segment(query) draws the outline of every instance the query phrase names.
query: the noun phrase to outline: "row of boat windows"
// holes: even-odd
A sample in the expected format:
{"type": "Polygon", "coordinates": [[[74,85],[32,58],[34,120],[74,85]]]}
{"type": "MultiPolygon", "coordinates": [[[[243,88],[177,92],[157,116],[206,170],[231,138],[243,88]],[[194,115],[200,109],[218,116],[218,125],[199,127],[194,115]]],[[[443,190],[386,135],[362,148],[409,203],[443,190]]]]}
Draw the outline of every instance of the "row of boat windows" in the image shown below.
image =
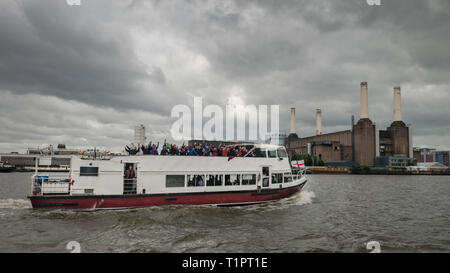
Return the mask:
{"type": "MultiPolygon", "coordinates": [[[[261,177],[257,178],[257,174],[244,174],[206,175],[201,174],[197,175],[166,175],[166,187],[185,187],[185,181],[187,181],[187,186],[190,187],[216,186],[221,186],[223,185],[228,186],[251,185],[256,185],[256,181],[261,177]]],[[[271,176],[272,180],[271,184],[287,183],[293,181],[292,174],[288,173],[272,173],[271,176]]],[[[98,176],[98,167],[80,167],[80,176],[98,176]]],[[[263,180],[263,186],[268,186],[268,169],[267,167],[262,170],[265,177],[263,180]]]]}
{"type": "MultiPolygon", "coordinates": [[[[261,178],[254,174],[242,174],[208,175],[198,174],[200,175],[166,175],[166,187],[185,187],[185,180],[187,183],[187,187],[221,186],[223,185],[228,186],[251,185],[256,185],[257,179],[261,178]]],[[[292,174],[288,173],[272,173],[272,184],[287,183],[292,182],[292,174]]],[[[268,186],[268,177],[263,179],[263,184],[267,184],[262,186],[268,186]]]]}
{"type": "Polygon", "coordinates": [[[281,148],[275,150],[275,149],[256,148],[255,149],[255,153],[256,157],[266,157],[266,151],[267,153],[267,157],[272,158],[274,158],[278,156],[280,158],[287,157],[287,154],[285,150],[281,148]]]}

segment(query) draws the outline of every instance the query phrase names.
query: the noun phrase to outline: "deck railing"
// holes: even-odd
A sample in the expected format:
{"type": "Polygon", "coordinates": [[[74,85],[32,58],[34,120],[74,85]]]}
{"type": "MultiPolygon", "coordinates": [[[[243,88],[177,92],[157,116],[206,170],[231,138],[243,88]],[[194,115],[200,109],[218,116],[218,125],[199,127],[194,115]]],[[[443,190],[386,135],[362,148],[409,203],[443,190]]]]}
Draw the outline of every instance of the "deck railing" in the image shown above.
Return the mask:
{"type": "Polygon", "coordinates": [[[306,168],[301,168],[299,169],[295,172],[294,170],[293,173],[292,177],[293,181],[300,179],[304,176],[306,175],[306,168]]]}
{"type": "Polygon", "coordinates": [[[137,192],[137,182],[136,178],[128,179],[124,178],[123,181],[124,184],[122,185],[124,186],[123,191],[124,194],[136,194],[137,192]]]}
{"type": "Polygon", "coordinates": [[[32,195],[40,195],[63,194],[70,194],[70,181],[68,177],[62,176],[52,176],[45,174],[36,174],[32,176],[31,191],[32,195]]]}

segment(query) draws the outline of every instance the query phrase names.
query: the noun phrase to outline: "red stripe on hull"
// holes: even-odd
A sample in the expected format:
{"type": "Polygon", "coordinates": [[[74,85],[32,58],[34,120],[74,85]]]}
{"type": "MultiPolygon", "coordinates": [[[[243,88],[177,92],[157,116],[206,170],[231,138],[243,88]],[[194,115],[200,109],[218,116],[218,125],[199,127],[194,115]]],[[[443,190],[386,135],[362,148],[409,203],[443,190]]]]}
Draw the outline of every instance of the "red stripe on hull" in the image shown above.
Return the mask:
{"type": "Polygon", "coordinates": [[[128,196],[124,195],[118,196],[82,196],[78,197],[74,196],[28,196],[30,197],[33,208],[58,208],[81,209],[103,209],[126,208],[144,207],[166,205],[181,205],[185,204],[194,205],[215,204],[220,205],[258,203],[285,198],[290,196],[296,193],[306,184],[304,183],[297,186],[281,189],[264,190],[258,193],[257,191],[235,192],[230,192],[222,193],[218,192],[212,193],[193,193],[150,195],[138,195],[128,196]]]}

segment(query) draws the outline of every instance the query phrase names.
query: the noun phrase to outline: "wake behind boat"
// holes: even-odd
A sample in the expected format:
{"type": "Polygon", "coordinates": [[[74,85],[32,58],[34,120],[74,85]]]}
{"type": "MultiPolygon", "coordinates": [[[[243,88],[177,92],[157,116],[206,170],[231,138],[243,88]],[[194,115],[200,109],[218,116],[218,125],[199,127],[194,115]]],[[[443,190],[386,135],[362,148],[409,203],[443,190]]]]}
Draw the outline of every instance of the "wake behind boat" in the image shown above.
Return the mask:
{"type": "Polygon", "coordinates": [[[117,156],[108,160],[92,159],[83,159],[77,156],[71,156],[71,170],[68,177],[57,177],[37,173],[32,176],[32,192],[28,197],[31,201],[33,208],[106,209],[145,207],[163,205],[180,205],[184,204],[195,205],[210,204],[223,206],[234,205],[245,205],[266,202],[291,196],[302,189],[307,180],[303,173],[292,175],[291,166],[285,148],[280,146],[262,144],[252,145],[251,152],[252,156],[235,157],[209,156],[137,156],[117,156]]]}

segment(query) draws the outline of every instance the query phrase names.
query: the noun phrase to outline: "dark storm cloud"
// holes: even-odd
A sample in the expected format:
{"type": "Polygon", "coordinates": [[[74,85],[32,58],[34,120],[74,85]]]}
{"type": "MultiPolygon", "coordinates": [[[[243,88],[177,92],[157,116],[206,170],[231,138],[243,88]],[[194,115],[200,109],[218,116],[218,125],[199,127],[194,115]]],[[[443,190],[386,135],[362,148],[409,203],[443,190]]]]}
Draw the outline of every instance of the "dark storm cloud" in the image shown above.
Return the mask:
{"type": "Polygon", "coordinates": [[[161,88],[164,83],[164,72],[159,68],[149,72],[145,68],[136,58],[130,38],[122,22],[109,21],[114,14],[106,9],[104,14],[95,7],[71,8],[63,1],[2,1],[1,5],[2,13],[0,20],[0,25],[2,37],[0,44],[0,83],[2,88],[21,93],[38,93],[52,95],[67,99],[73,99],[98,105],[121,107],[143,107],[138,101],[129,101],[127,106],[123,104],[123,96],[129,94],[136,94],[140,91],[138,83],[147,82],[154,88],[161,88]]]}
{"type": "Polygon", "coordinates": [[[382,1],[382,6],[368,6],[365,0],[325,1],[144,1],[83,1],[80,7],[68,7],[64,1],[7,0],[0,2],[0,89],[9,102],[27,109],[23,114],[7,112],[3,103],[1,124],[10,131],[1,133],[2,147],[15,143],[40,143],[54,135],[73,145],[83,145],[82,134],[93,143],[115,146],[132,139],[132,125],[143,122],[151,130],[149,138],[166,137],[171,123],[170,110],[176,104],[192,104],[193,95],[203,96],[206,103],[224,105],[230,95],[240,97],[248,104],[280,104],[281,129],[288,131],[290,106],[297,108],[299,134],[303,136],[314,134],[315,108],[322,108],[325,133],[349,128],[351,114],[359,117],[359,85],[361,81],[369,81],[369,109],[371,118],[383,128],[389,125],[392,119],[392,87],[402,85],[404,119],[414,127],[414,145],[433,145],[450,148],[447,140],[449,135],[450,67],[450,3],[445,0],[404,0],[382,1]],[[46,104],[46,100],[66,106],[80,108],[83,114],[74,109],[64,113],[64,108],[52,107],[45,121],[32,115],[46,104]],[[32,124],[31,129],[27,131],[25,124],[32,124]],[[116,138],[110,130],[118,130],[116,138]],[[40,130],[39,125],[45,125],[46,130],[40,130]]]}

